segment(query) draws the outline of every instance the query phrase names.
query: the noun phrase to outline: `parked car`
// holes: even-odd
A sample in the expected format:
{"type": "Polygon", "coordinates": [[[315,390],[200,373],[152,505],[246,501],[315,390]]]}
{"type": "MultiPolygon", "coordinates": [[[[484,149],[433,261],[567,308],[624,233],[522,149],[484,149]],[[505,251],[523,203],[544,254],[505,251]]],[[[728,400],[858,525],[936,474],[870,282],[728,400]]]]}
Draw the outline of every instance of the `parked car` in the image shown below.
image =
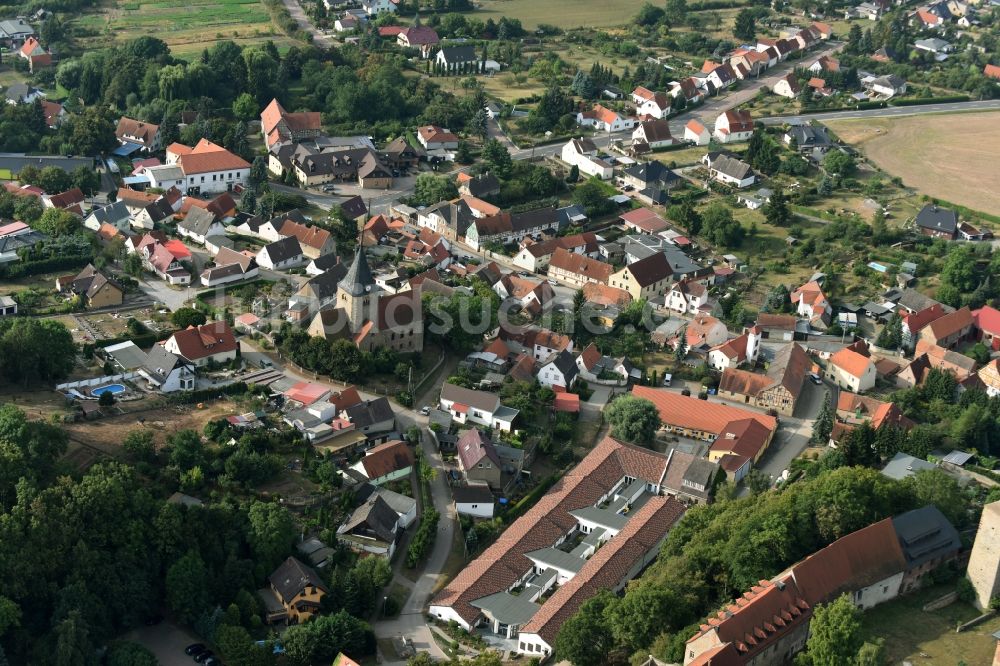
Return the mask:
{"type": "Polygon", "coordinates": [[[214,656],[214,653],[210,650],[207,649],[193,656],[194,661],[198,663],[204,663],[208,659],[214,656]]]}
{"type": "Polygon", "coordinates": [[[424,416],[425,416],[429,415],[430,407],[425,405],[425,406],[420,409],[420,414],[424,416]]]}
{"type": "Polygon", "coordinates": [[[809,377],[812,382],[817,385],[821,385],[822,384],[822,380],[820,376],[815,373],[811,373],[810,372],[809,377]]]}
{"type": "Polygon", "coordinates": [[[206,650],[206,646],[202,643],[197,643],[189,645],[185,648],[185,654],[191,656],[202,652],[206,650]]]}

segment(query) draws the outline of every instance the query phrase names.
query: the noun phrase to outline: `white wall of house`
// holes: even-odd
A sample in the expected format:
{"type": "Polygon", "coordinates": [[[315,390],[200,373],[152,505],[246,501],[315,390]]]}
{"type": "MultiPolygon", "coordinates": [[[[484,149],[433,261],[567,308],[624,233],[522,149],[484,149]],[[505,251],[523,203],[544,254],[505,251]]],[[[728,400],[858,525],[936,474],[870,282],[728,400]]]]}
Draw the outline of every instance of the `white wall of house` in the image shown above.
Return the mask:
{"type": "Polygon", "coordinates": [[[494,514],[494,504],[491,502],[480,502],[476,503],[466,502],[456,502],[456,509],[459,514],[471,516],[477,518],[492,518],[494,514]]]}
{"type": "Polygon", "coordinates": [[[230,169],[227,170],[194,174],[185,174],[185,181],[183,187],[189,190],[195,190],[201,193],[209,193],[231,191],[235,185],[245,185],[249,169],[230,169]]]}

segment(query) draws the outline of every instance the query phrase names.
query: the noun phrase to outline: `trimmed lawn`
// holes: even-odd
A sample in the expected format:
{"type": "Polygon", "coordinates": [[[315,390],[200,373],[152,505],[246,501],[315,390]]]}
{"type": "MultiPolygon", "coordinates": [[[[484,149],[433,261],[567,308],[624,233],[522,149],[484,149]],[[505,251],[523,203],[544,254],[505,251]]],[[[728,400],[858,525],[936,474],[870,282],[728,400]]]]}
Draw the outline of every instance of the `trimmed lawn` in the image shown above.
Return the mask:
{"type": "Polygon", "coordinates": [[[881,605],[865,613],[862,624],[866,641],[881,637],[885,640],[887,664],[897,664],[906,661],[915,666],[964,663],[970,665],[991,663],[996,641],[990,634],[1000,629],[1000,618],[995,617],[963,633],[955,634],[955,627],[978,616],[979,612],[969,604],[958,602],[937,611],[925,612],[921,610],[923,605],[940,597],[954,588],[950,584],[932,587],[881,605]]]}

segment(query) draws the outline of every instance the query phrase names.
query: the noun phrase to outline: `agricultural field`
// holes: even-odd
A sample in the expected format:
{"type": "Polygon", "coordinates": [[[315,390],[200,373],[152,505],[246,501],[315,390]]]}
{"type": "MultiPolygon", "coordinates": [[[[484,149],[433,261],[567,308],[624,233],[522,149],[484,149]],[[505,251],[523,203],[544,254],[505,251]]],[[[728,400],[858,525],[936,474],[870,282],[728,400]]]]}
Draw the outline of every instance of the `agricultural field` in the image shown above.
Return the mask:
{"type": "Polygon", "coordinates": [[[175,56],[190,59],[219,39],[229,39],[241,44],[259,42],[272,39],[281,46],[290,41],[272,24],[268,11],[260,0],[116,0],[98,13],[83,15],[77,24],[98,34],[92,39],[103,44],[110,38],[117,43],[145,35],[152,35],[164,40],[175,56]]]}
{"type": "Polygon", "coordinates": [[[990,212],[1000,209],[1000,191],[996,187],[993,161],[1000,148],[1000,129],[995,122],[997,115],[987,112],[960,115],[927,115],[897,118],[880,118],[827,121],[827,125],[844,141],[859,148],[867,158],[888,174],[900,177],[906,185],[921,193],[980,211],[990,212]]]}
{"type": "Polygon", "coordinates": [[[564,29],[579,27],[603,28],[623,25],[629,22],[647,0],[617,0],[613,2],[606,0],[547,0],[543,2],[536,0],[481,0],[474,17],[484,21],[490,18],[497,20],[505,16],[519,19],[527,30],[535,28],[540,24],[550,24],[564,29]]]}

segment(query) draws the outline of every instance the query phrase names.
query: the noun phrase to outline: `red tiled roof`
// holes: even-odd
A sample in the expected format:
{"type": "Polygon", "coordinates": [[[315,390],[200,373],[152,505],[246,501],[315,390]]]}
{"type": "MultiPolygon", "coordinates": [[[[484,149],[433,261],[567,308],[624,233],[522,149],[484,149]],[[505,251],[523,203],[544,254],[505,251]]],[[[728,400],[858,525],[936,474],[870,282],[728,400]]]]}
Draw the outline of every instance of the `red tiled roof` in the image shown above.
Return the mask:
{"type": "Polygon", "coordinates": [[[237,350],[237,342],[231,329],[225,321],[213,321],[197,327],[192,326],[175,332],[172,337],[183,357],[189,360],[195,360],[218,354],[231,352],[237,350]]]}
{"type": "Polygon", "coordinates": [[[584,297],[586,302],[606,306],[612,305],[622,307],[631,302],[631,295],[627,291],[608,286],[608,285],[596,283],[588,283],[583,288],[584,297]]]}
{"type": "Polygon", "coordinates": [[[309,406],[324,396],[330,390],[325,386],[303,381],[297,383],[284,393],[286,398],[299,402],[306,406],[309,406]]]}
{"type": "Polygon", "coordinates": [[[654,234],[665,229],[669,226],[667,222],[654,211],[647,208],[639,208],[620,215],[620,219],[627,224],[634,226],[648,233],[654,234]]]}
{"type": "Polygon", "coordinates": [[[1000,335],[1000,311],[990,306],[985,306],[972,312],[975,325],[979,330],[993,335],[1000,335]]]}
{"type": "Polygon", "coordinates": [[[379,478],[413,465],[414,459],[413,453],[405,442],[398,440],[394,440],[374,447],[369,450],[361,462],[369,479],[379,478]]]}
{"type": "Polygon", "coordinates": [[[758,421],[752,418],[745,418],[740,420],[728,423],[712,444],[709,450],[713,452],[723,452],[731,454],[743,459],[756,459],[769,441],[772,432],[758,421]]]}
{"type": "Polygon", "coordinates": [[[940,303],[934,303],[933,305],[917,312],[905,314],[902,319],[911,333],[915,334],[933,321],[945,315],[945,313],[940,303]]]}
{"type": "Polygon", "coordinates": [[[561,270],[595,280],[601,283],[607,282],[613,270],[611,265],[559,247],[553,254],[550,263],[550,269],[554,267],[561,270]]]}
{"type": "Polygon", "coordinates": [[[576,394],[565,392],[560,392],[555,395],[553,406],[554,411],[558,412],[577,413],[580,411],[580,396],[576,394]]]}
{"type": "Polygon", "coordinates": [[[335,406],[338,414],[350,407],[361,404],[362,400],[355,387],[350,386],[333,395],[329,398],[329,402],[335,406]]]}
{"type": "Polygon", "coordinates": [[[1000,80],[1000,66],[988,64],[984,68],[984,76],[995,79],[1000,80]]]}
{"type": "Polygon", "coordinates": [[[493,443],[483,432],[475,427],[463,433],[456,443],[456,451],[464,470],[473,469],[486,458],[499,470],[501,462],[493,443]]]}
{"type": "Polygon", "coordinates": [[[863,355],[849,348],[845,348],[833,354],[830,358],[831,363],[851,375],[859,378],[863,377],[872,361],[869,357],[863,355]]]}
{"type": "Polygon", "coordinates": [[[950,336],[972,326],[974,322],[972,314],[967,306],[948,314],[947,314],[932,321],[927,325],[934,338],[939,340],[950,336]]]}
{"type": "Polygon", "coordinates": [[[776,430],[777,422],[775,418],[766,414],[746,410],[719,403],[704,401],[692,396],[687,396],[671,391],[650,387],[634,386],[631,393],[635,396],[651,401],[658,408],[662,422],[671,426],[712,433],[718,435],[732,422],[749,418],[754,419],[771,431],[776,430]]]}

